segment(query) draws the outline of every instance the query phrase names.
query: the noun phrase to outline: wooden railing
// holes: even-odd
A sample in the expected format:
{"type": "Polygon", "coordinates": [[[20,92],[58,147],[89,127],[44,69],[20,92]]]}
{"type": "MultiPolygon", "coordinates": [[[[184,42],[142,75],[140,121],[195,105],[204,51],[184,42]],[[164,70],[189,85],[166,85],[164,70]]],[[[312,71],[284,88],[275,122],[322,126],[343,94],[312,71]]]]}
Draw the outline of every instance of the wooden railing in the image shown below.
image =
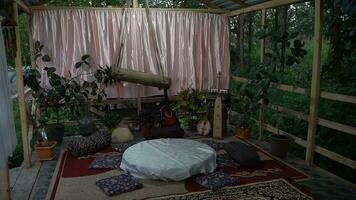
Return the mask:
{"type": "MultiPolygon", "coordinates": [[[[338,162],[343,164],[351,168],[356,169],[356,161],[316,145],[313,151],[321,155],[338,162]]],[[[340,123],[318,117],[317,120],[317,124],[319,125],[352,135],[356,136],[356,127],[354,127],[340,123]]],[[[289,136],[293,139],[295,143],[305,148],[308,148],[308,141],[293,135],[289,133],[279,129],[271,125],[262,123],[261,120],[265,121],[263,116],[259,116],[259,124],[263,124],[263,129],[273,133],[277,133],[284,134],[289,136]]],[[[279,105],[269,104],[268,108],[277,112],[288,114],[288,115],[305,121],[310,122],[310,118],[308,114],[290,109],[279,105]]],[[[310,96],[310,90],[306,88],[302,88],[283,84],[272,83],[270,87],[293,93],[307,95],[305,96],[310,96]]],[[[320,95],[321,98],[350,103],[356,103],[356,97],[326,92],[321,92],[320,95]]],[[[233,76],[232,80],[242,83],[248,82],[248,79],[241,77],[233,76]]],[[[233,97],[240,99],[240,96],[233,97]]]]}

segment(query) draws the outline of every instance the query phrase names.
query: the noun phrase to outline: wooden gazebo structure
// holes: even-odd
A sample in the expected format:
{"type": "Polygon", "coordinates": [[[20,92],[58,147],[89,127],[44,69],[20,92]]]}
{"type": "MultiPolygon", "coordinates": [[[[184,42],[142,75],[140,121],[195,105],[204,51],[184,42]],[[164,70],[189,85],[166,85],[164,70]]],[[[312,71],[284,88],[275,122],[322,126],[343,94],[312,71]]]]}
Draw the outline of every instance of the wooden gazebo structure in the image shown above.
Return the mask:
{"type": "MultiPolygon", "coordinates": [[[[319,99],[322,98],[337,101],[352,103],[356,103],[356,97],[321,91],[320,90],[321,59],[322,37],[321,27],[322,21],[322,0],[314,0],[315,4],[314,43],[312,74],[312,79],[310,88],[302,88],[291,85],[280,84],[274,83],[271,87],[288,92],[310,96],[309,114],[303,113],[279,106],[270,104],[270,108],[275,111],[285,113],[296,118],[304,120],[309,123],[308,127],[307,140],[302,139],[264,123],[263,111],[259,117],[260,135],[262,136],[264,130],[275,133],[279,132],[288,135],[293,138],[294,142],[302,147],[306,148],[306,153],[305,160],[309,165],[313,165],[315,152],[326,157],[343,164],[353,169],[356,169],[356,161],[343,156],[315,144],[317,126],[323,126],[356,136],[356,127],[354,127],[318,117],[319,99]]],[[[195,12],[205,12],[216,13],[230,17],[233,17],[247,13],[257,11],[261,12],[261,24],[265,24],[266,16],[266,10],[270,8],[303,2],[306,0],[198,0],[206,5],[210,8],[206,9],[183,9],[195,12]]],[[[17,51],[16,54],[16,69],[18,93],[18,98],[21,116],[22,138],[24,154],[24,165],[27,169],[31,167],[31,152],[29,142],[32,136],[33,126],[29,121],[29,117],[32,111],[27,111],[26,106],[21,56],[20,34],[18,25],[15,29],[17,51]]],[[[30,16],[32,10],[45,9],[56,9],[56,7],[42,6],[33,6],[26,4],[20,0],[16,0],[12,3],[13,11],[13,19],[18,22],[18,15],[19,11],[24,11],[30,16]]],[[[0,199],[10,199],[9,178],[9,174],[8,169],[0,171],[0,199]]],[[[242,77],[232,76],[231,81],[246,82],[249,80],[242,77]]],[[[265,44],[262,39],[260,47],[261,49],[260,60],[263,61],[264,55],[265,44]]],[[[30,38],[31,63],[34,67],[33,46],[33,42],[30,38]]],[[[133,9],[140,9],[137,0],[133,0],[133,9]]],[[[83,9],[120,9],[118,8],[97,8],[89,7],[83,9]]],[[[171,9],[165,8],[161,10],[183,10],[181,9],[171,9]]],[[[61,7],[61,9],[71,9],[74,7],[61,7]]],[[[137,102],[141,102],[140,98],[137,102]]]]}

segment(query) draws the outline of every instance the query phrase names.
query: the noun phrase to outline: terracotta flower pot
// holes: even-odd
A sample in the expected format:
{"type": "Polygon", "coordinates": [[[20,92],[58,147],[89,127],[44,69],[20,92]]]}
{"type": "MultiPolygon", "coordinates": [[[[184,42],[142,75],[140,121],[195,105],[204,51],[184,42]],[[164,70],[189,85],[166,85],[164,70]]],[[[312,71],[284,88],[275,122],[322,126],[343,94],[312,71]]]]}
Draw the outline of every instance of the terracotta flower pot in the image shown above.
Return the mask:
{"type": "Polygon", "coordinates": [[[249,128],[238,127],[235,129],[236,135],[237,137],[243,139],[248,139],[250,137],[251,129],[249,128]]]}
{"type": "Polygon", "coordinates": [[[39,160],[52,160],[55,156],[55,148],[57,144],[57,142],[56,141],[50,142],[48,142],[48,145],[44,145],[44,143],[43,142],[39,142],[41,143],[35,145],[35,147],[39,160]]]}

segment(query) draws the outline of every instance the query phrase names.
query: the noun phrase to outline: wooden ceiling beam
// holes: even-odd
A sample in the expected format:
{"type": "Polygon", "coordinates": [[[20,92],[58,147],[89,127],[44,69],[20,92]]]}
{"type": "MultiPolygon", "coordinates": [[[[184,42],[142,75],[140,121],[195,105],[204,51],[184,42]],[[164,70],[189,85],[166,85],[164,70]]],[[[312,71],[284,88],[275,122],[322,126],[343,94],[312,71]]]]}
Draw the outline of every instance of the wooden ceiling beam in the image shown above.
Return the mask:
{"type": "Polygon", "coordinates": [[[24,11],[28,13],[30,13],[30,9],[29,8],[22,0],[16,0],[16,2],[18,5],[19,9],[24,11]]]}
{"type": "Polygon", "coordinates": [[[200,2],[206,5],[210,8],[217,9],[222,9],[220,7],[216,5],[211,3],[207,0],[197,0],[200,2]]]}
{"type": "Polygon", "coordinates": [[[240,0],[229,0],[232,2],[238,4],[243,7],[247,7],[249,5],[244,2],[240,0]]]}
{"type": "Polygon", "coordinates": [[[235,10],[225,14],[225,16],[231,17],[242,14],[246,13],[260,10],[265,9],[286,5],[303,2],[308,1],[306,0],[273,0],[262,3],[260,3],[250,6],[249,6],[235,10]]]}

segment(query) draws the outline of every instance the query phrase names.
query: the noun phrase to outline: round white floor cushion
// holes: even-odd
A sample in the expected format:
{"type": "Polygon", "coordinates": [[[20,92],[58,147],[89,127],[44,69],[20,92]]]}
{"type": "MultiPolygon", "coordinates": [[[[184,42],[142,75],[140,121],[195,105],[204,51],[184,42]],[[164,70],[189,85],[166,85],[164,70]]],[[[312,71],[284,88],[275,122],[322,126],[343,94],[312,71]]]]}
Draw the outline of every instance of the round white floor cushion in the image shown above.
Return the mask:
{"type": "Polygon", "coordinates": [[[181,139],[159,139],[155,140],[150,140],[141,142],[130,147],[124,152],[121,164],[121,168],[135,177],[145,179],[157,179],[179,181],[186,179],[193,175],[201,173],[210,173],[214,171],[216,167],[216,154],[215,150],[205,144],[193,140],[181,139]]]}
{"type": "Polygon", "coordinates": [[[120,128],[116,128],[112,133],[112,143],[118,143],[127,142],[133,139],[134,137],[129,128],[125,127],[118,127],[120,128]]]}

